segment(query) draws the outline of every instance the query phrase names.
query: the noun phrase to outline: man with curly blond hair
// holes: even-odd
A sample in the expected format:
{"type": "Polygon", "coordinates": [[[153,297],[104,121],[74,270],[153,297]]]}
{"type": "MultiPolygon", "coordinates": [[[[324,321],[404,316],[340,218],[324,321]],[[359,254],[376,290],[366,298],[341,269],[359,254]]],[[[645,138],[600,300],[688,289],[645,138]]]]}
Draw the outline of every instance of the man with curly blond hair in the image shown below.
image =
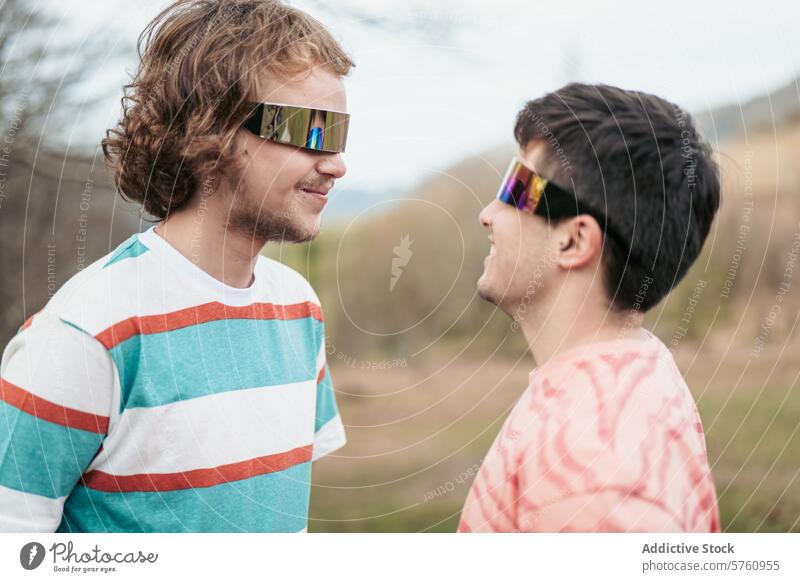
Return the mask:
{"type": "Polygon", "coordinates": [[[41,311],[25,322],[3,353],[0,388],[0,531],[119,532],[215,531],[296,532],[307,528],[312,461],[341,447],[346,439],[325,359],[323,318],[318,298],[303,276],[259,254],[268,241],[304,242],[315,238],[330,188],[346,171],[342,160],[348,125],[343,78],[354,64],[323,24],[277,0],[184,0],[169,6],[148,25],[138,42],[141,62],[132,83],[125,87],[120,124],[108,131],[102,145],[120,193],[157,220],[154,226],[132,237],[68,281],[41,311]]]}

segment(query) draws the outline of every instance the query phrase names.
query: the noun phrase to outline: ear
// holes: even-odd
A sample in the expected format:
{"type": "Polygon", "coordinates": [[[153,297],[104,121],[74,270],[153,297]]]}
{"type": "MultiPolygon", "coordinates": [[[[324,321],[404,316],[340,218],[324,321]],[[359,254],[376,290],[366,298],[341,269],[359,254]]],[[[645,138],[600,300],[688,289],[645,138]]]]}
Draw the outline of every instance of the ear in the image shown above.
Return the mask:
{"type": "Polygon", "coordinates": [[[558,224],[553,235],[557,246],[557,258],[556,262],[562,269],[579,269],[599,261],[602,250],[603,237],[601,228],[597,221],[590,215],[582,214],[558,224]]]}

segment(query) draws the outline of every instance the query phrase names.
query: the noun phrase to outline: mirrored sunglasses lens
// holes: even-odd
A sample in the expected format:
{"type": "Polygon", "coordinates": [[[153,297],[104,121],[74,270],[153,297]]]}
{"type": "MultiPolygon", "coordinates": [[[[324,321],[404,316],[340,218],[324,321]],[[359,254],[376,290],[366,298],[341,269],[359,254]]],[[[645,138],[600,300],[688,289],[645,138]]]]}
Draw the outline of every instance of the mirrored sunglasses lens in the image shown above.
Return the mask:
{"type": "Polygon", "coordinates": [[[530,210],[530,190],[533,180],[533,173],[517,161],[513,160],[504,178],[497,195],[499,200],[520,210],[530,210]]]}

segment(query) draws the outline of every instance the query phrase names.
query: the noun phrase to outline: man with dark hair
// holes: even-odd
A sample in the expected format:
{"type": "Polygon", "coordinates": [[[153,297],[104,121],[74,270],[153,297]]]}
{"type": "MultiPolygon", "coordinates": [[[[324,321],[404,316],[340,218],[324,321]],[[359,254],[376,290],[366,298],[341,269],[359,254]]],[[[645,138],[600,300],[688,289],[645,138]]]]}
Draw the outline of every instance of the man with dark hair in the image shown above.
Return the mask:
{"type": "Polygon", "coordinates": [[[529,385],[496,438],[471,489],[462,514],[458,531],[720,531],[716,495],[707,459],[703,429],[693,399],[667,347],[642,326],[643,313],[657,304],[682,279],[701,251],[721,199],[717,166],[686,112],[657,96],[600,85],[572,84],[526,104],[518,116],[514,133],[520,148],[500,188],[497,199],[481,211],[480,223],[488,229],[491,249],[478,285],[479,294],[513,318],[512,328],[521,328],[538,367],[531,372],[529,385]]]}
{"type": "Polygon", "coordinates": [[[158,221],[157,225],[135,235],[68,281],[41,311],[28,319],[3,353],[0,387],[0,531],[123,532],[208,531],[297,532],[307,527],[312,462],[343,446],[345,437],[326,363],[322,311],[313,289],[300,274],[259,254],[269,240],[296,242],[315,238],[332,183],[346,173],[342,159],[348,126],[343,78],[353,63],[321,23],[278,0],[180,0],[155,17],[140,39],[142,60],[133,82],[126,87],[121,120],[102,142],[119,191],[158,221]]]}

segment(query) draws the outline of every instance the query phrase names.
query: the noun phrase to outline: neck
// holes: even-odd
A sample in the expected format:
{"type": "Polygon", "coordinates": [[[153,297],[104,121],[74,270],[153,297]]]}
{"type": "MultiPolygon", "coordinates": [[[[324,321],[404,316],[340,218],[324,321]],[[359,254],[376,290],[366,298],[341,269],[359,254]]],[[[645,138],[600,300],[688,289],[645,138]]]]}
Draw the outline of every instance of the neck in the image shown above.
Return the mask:
{"type": "Polygon", "coordinates": [[[538,367],[555,356],[576,347],[598,342],[617,339],[645,339],[646,336],[642,329],[643,314],[636,312],[621,314],[611,311],[607,304],[603,305],[586,301],[582,303],[562,301],[547,306],[546,310],[529,310],[519,322],[529,348],[538,367]]]}
{"type": "Polygon", "coordinates": [[[218,192],[213,195],[204,195],[200,193],[191,200],[188,206],[174,213],[155,227],[155,232],[205,272],[227,285],[238,288],[247,288],[253,283],[254,271],[258,256],[267,241],[259,241],[226,227],[225,215],[226,209],[218,208],[221,197],[218,192]]]}

